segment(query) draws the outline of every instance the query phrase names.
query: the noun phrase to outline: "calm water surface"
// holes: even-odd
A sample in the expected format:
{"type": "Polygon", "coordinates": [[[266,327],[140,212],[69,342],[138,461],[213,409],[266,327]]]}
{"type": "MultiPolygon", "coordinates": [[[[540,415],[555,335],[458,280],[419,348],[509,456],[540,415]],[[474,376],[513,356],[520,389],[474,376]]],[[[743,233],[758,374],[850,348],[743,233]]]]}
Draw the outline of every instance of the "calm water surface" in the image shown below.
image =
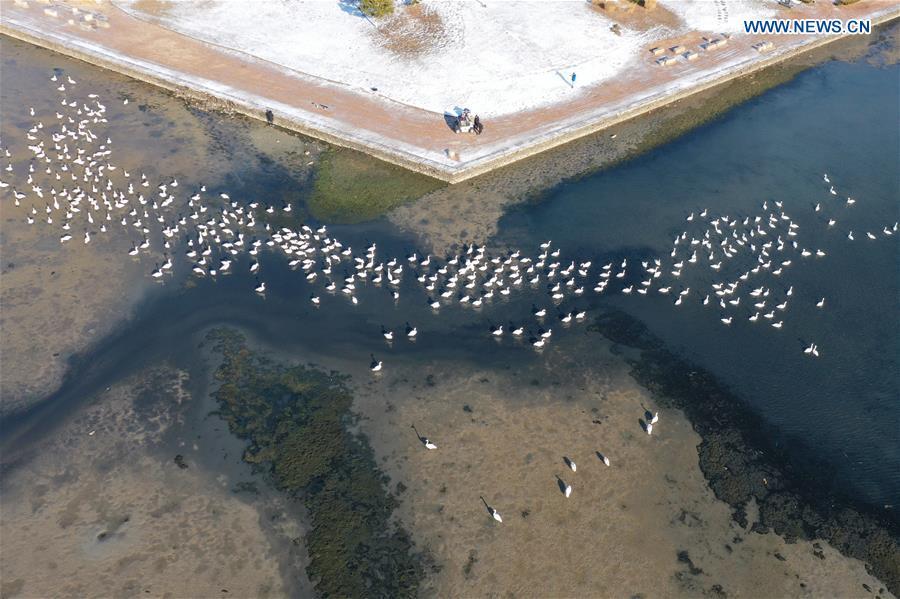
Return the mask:
{"type": "MultiPolygon", "coordinates": [[[[833,62],[814,69],[679,140],[620,167],[559,186],[536,202],[508,212],[492,245],[536,253],[538,244],[551,238],[567,259],[593,259],[595,266],[613,260],[667,256],[674,237],[686,228],[685,215],[705,208],[734,217],[759,213],[761,202],[781,200],[799,227],[802,246],[825,249],[828,258],[800,263],[769,285],[795,286],[795,297],[781,331],[739,317],[731,328],[721,325],[718,309],[699,305],[700,292],[725,276],[704,268],[686,271],[680,285],[694,288],[685,305],[676,308],[668,296],[587,295],[566,305],[583,309],[609,302],[637,316],[669,344],[720,377],[779,430],[783,442],[802,443],[797,462],[810,469],[833,468],[835,485],[876,504],[895,503],[900,494],[900,422],[898,246],[895,238],[870,242],[865,235],[899,219],[898,112],[900,68],[833,62]],[[828,172],[839,189],[859,200],[851,209],[829,198],[822,172],[828,172]],[[820,359],[806,358],[800,349],[811,340],[822,348],[820,359]],[[830,202],[827,212],[815,213],[815,202],[830,202]],[[817,311],[813,304],[825,295],[828,309],[817,311]],[[829,215],[839,221],[831,231],[823,225],[829,215]],[[856,242],[845,239],[848,228],[856,232],[856,242]]],[[[156,289],[137,311],[138,317],[97,349],[88,366],[52,399],[48,409],[57,410],[156,359],[189,365],[196,354],[196,333],[221,322],[241,326],[275,348],[369,360],[370,352],[387,361],[470,360],[486,367],[541,360],[526,343],[496,342],[486,331],[493,324],[527,320],[532,302],[549,304],[542,292],[520,294],[479,311],[446,307],[435,317],[412,281],[405,280],[400,303],[378,288],[362,290],[358,307],[340,297],[325,298],[319,310],[309,304],[310,287],[279,255],[261,255],[260,262],[268,288],[265,298],[253,294],[254,277],[246,273],[247,256],[237,261],[234,275],[156,289]],[[407,320],[420,328],[420,339],[386,347],[379,334],[381,324],[399,330],[407,320]]],[[[257,150],[250,161],[243,154],[261,128],[238,121],[228,127],[142,86],[83,68],[82,77],[109,80],[104,87],[154,99],[146,109],[120,117],[121,107],[113,109],[111,132],[122,126],[115,146],[131,149],[130,167],[160,178],[176,174],[191,184],[208,183],[210,191],[239,189],[250,198],[302,200],[308,189],[308,174],[273,163],[257,150]],[[162,141],[147,145],[148,133],[162,141]]],[[[403,256],[416,246],[412,237],[382,221],[330,229],[334,235],[357,248],[377,240],[380,254],[403,256]]],[[[7,73],[41,72],[63,59],[18,54],[18,65],[3,64],[7,73]]],[[[556,335],[583,334],[583,325],[567,329],[553,323],[556,335]]],[[[186,281],[188,264],[180,263],[175,280],[186,281]]],[[[15,113],[6,94],[3,117],[15,113]]],[[[285,143],[297,143],[296,138],[272,132],[285,143]]]]}

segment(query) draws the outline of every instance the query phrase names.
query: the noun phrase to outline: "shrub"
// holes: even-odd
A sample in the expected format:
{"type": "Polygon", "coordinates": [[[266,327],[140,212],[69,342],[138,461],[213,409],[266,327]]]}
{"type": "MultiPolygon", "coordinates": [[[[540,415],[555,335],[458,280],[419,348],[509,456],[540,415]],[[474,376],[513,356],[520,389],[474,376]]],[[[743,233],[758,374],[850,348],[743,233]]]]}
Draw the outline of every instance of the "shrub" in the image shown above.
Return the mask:
{"type": "Polygon", "coordinates": [[[374,17],[382,17],[393,13],[394,9],[394,0],[360,0],[359,7],[364,14],[374,17]]]}

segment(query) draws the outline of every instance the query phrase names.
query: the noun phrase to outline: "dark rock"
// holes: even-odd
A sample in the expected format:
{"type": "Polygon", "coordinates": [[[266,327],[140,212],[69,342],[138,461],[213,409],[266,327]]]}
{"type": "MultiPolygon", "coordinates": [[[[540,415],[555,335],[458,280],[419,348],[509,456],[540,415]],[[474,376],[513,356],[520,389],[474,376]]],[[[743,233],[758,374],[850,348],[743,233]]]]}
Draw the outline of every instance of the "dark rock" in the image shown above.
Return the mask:
{"type": "Polygon", "coordinates": [[[686,550],[679,550],[677,554],[677,558],[680,563],[684,563],[688,566],[688,570],[690,574],[695,576],[703,573],[703,570],[695,566],[689,555],[689,552],[686,550]]]}

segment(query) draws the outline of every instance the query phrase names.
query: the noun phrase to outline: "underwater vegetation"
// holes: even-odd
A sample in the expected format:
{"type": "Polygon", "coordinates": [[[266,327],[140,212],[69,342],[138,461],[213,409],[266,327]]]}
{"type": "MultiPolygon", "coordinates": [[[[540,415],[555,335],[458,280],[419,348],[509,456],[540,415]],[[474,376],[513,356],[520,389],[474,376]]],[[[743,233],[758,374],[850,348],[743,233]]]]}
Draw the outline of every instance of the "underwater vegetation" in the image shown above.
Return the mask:
{"type": "Polygon", "coordinates": [[[445,186],[443,182],[373,158],[357,151],[331,146],[322,156],[317,169],[312,193],[307,204],[307,209],[314,218],[330,223],[351,224],[371,220],[381,216],[400,205],[416,199],[430,192],[445,186]]]}
{"type": "Polygon", "coordinates": [[[407,533],[390,519],[398,501],[386,490],[386,477],[379,471],[365,438],[348,430],[355,419],[351,411],[352,398],[343,376],[300,365],[284,365],[248,348],[242,335],[230,329],[215,329],[206,337],[223,359],[215,375],[221,384],[214,396],[220,406],[218,412],[234,434],[248,442],[244,460],[266,470],[276,488],[301,500],[308,511],[311,527],[305,538],[310,561],[307,571],[319,594],[325,597],[399,597],[416,596],[424,571],[422,556],[416,552],[407,533]]]}

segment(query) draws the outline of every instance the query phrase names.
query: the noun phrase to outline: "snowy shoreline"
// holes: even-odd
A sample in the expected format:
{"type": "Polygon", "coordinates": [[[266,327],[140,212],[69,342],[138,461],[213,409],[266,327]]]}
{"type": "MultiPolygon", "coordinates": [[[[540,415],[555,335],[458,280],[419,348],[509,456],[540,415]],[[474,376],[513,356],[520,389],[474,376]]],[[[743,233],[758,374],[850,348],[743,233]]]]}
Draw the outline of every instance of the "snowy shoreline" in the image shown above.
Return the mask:
{"type": "MultiPolygon", "coordinates": [[[[200,101],[259,119],[271,108],[279,126],[373,155],[378,158],[451,183],[459,182],[603,129],[780,62],[842,38],[844,36],[810,37],[785,40],[764,55],[748,49],[749,35],[717,54],[715,68],[690,68],[680,64],[674,77],[659,81],[645,80],[603,98],[598,86],[575,90],[579,98],[548,105],[538,118],[531,114],[532,126],[516,126],[517,114],[490,120],[488,126],[501,134],[476,141],[464,136],[454,138],[436,130],[430,139],[400,130],[386,132],[375,127],[363,127],[326,111],[311,110],[308,106],[272,97],[271,91],[249,91],[258,87],[236,85],[225,77],[203,76],[111,48],[72,29],[42,27],[41,18],[4,10],[0,32],[124,74],[200,101]]],[[[292,81],[363,100],[397,116],[397,121],[435,119],[433,111],[403,104],[403,99],[368,93],[354,88],[346,81],[331,81],[310,75],[230,47],[222,47],[159,28],[149,21],[139,20],[124,11],[115,16],[126,19],[144,28],[161,31],[195,44],[202,44],[206,50],[249,69],[272,72],[292,81]]],[[[875,2],[867,12],[875,25],[900,17],[900,6],[875,2]]],[[[640,65],[652,78],[657,68],[640,65]]]]}

